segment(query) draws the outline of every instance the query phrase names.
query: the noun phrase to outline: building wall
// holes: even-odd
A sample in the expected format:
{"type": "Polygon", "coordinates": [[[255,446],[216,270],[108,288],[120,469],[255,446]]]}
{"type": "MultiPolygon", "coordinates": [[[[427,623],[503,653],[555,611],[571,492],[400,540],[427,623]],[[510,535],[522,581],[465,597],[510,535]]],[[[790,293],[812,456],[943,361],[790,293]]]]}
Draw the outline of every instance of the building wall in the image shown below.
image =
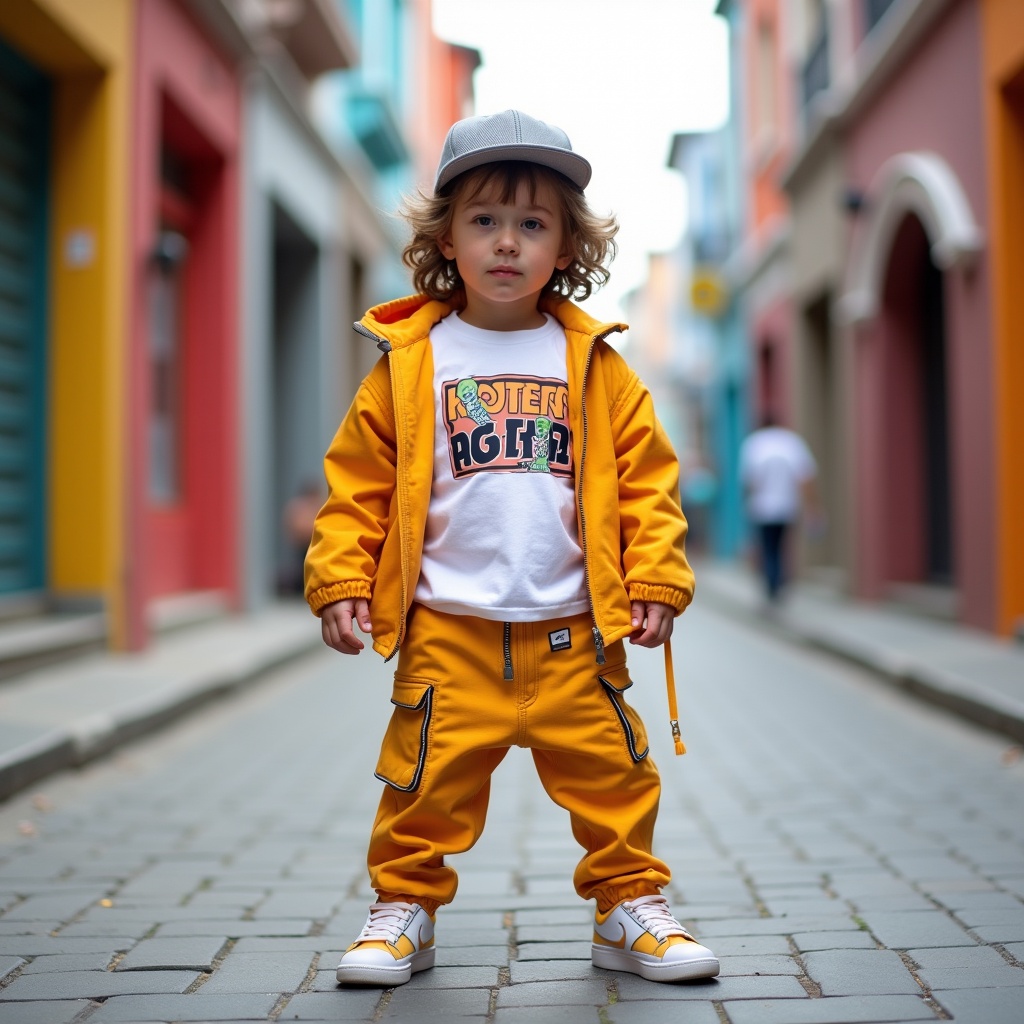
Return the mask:
{"type": "Polygon", "coordinates": [[[247,606],[258,607],[273,595],[277,580],[276,562],[281,555],[283,504],[309,481],[322,479],[322,455],[326,445],[323,424],[340,419],[341,395],[355,387],[345,372],[344,351],[349,332],[341,312],[347,313],[340,262],[340,238],[344,224],[337,162],[267,76],[257,73],[248,78],[244,122],[244,183],[242,253],[242,352],[245,522],[239,532],[247,606]]]}
{"type": "Polygon", "coordinates": [[[132,10],[130,0],[114,0],[86,8],[73,0],[22,0],[0,5],[0,36],[53,77],[51,145],[51,221],[48,294],[49,307],[47,590],[56,601],[101,603],[116,611],[123,558],[122,513],[123,364],[125,340],[125,276],[127,128],[132,10]]]}
{"type": "Polygon", "coordinates": [[[237,600],[237,550],[233,543],[239,514],[238,487],[238,201],[240,94],[235,67],[175,0],[138,0],[134,89],[130,249],[132,347],[129,360],[129,480],[128,644],[139,647],[146,642],[150,604],[156,596],[213,589],[237,600]],[[152,253],[162,216],[161,148],[172,143],[189,168],[195,213],[184,270],[182,317],[182,497],[173,503],[157,503],[150,492],[151,454],[147,441],[155,392],[150,372],[152,253]]]}
{"type": "Polygon", "coordinates": [[[1024,391],[1024,301],[1021,297],[1020,268],[1024,266],[1024,114],[1024,8],[1015,0],[985,0],[981,3],[985,144],[990,201],[986,229],[990,239],[995,439],[995,471],[997,479],[996,541],[999,555],[995,624],[1000,633],[1021,630],[1024,623],[1024,492],[1024,405],[1019,398],[1024,391]]]}
{"type": "MultiPolygon", "coordinates": [[[[957,177],[976,219],[983,224],[989,215],[982,123],[979,7],[971,0],[951,6],[877,98],[860,113],[846,131],[846,160],[850,183],[868,193],[884,161],[904,151],[930,151],[942,155],[957,177]]],[[[989,628],[994,624],[995,549],[992,535],[994,470],[993,460],[991,324],[988,303],[988,262],[984,252],[972,272],[949,271],[944,275],[950,427],[956,577],[965,621],[989,628]]],[[[861,515],[857,559],[862,594],[878,596],[899,569],[889,546],[894,510],[898,520],[911,518],[916,499],[910,489],[901,496],[885,489],[882,465],[892,446],[879,435],[861,455],[858,482],[861,515]],[[902,499],[905,509],[892,507],[902,499]]],[[[858,381],[855,416],[858,431],[878,414],[876,401],[888,398],[887,413],[896,413],[891,401],[900,398],[891,376],[901,368],[886,360],[885,332],[897,326],[878,316],[858,331],[858,381]]]]}

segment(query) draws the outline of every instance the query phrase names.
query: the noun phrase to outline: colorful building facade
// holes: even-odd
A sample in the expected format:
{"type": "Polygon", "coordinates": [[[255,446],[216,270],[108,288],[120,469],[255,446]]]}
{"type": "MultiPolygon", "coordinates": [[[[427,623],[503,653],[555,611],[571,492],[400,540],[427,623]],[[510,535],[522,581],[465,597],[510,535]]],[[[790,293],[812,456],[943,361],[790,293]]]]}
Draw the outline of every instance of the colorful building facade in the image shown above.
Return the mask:
{"type": "MultiPolygon", "coordinates": [[[[794,129],[788,161],[769,171],[788,196],[789,221],[779,292],[789,300],[760,316],[748,307],[755,408],[772,389],[759,338],[775,322],[790,338],[783,403],[817,455],[829,531],[809,561],[832,569],[834,581],[862,599],[890,601],[1005,635],[1024,621],[1023,548],[1017,527],[1022,515],[1021,412],[1016,401],[1023,368],[1016,282],[1021,264],[1022,68],[1024,21],[1018,4],[979,0],[811,0],[784,10],[782,47],[788,67],[794,129]]],[[[741,3],[743,31],[759,35],[752,22],[766,17],[764,3],[741,3]]],[[[760,160],[750,146],[741,161],[756,200],[760,160]]],[[[745,50],[743,74],[749,84],[760,75],[757,46],[745,50]]]]}

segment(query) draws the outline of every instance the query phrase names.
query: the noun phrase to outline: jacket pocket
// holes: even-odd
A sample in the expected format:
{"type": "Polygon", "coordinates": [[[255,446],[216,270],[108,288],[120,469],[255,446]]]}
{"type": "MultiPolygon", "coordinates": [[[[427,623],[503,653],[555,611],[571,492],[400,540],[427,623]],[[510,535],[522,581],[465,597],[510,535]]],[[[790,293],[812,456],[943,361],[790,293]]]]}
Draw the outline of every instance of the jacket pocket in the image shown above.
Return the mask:
{"type": "Polygon", "coordinates": [[[649,748],[645,727],[638,714],[625,700],[623,692],[633,685],[626,668],[606,670],[598,677],[622,726],[629,755],[635,763],[648,756],[649,748]]]}
{"type": "Polygon", "coordinates": [[[399,791],[410,792],[418,788],[423,774],[428,752],[434,688],[430,681],[395,677],[391,701],[395,708],[384,737],[374,776],[399,791]]]}

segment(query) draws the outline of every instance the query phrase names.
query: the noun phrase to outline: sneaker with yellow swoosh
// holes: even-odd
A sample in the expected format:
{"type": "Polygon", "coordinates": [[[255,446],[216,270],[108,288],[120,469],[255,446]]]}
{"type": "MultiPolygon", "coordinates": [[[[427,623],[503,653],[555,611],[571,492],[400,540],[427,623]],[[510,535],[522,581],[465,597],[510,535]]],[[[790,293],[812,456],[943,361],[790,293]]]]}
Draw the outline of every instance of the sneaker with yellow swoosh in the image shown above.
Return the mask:
{"type": "Polygon", "coordinates": [[[621,902],[605,914],[596,913],[592,949],[592,963],[598,968],[630,972],[649,980],[663,982],[709,978],[719,975],[720,964],[710,949],[697,942],[675,919],[664,896],[652,895],[621,902]]]}
{"type": "Polygon", "coordinates": [[[346,950],[337,968],[336,977],[340,984],[362,984],[389,987],[407,983],[413,973],[434,967],[435,962],[434,919],[419,905],[400,902],[378,902],[371,906],[366,923],[354,942],[346,950]]]}

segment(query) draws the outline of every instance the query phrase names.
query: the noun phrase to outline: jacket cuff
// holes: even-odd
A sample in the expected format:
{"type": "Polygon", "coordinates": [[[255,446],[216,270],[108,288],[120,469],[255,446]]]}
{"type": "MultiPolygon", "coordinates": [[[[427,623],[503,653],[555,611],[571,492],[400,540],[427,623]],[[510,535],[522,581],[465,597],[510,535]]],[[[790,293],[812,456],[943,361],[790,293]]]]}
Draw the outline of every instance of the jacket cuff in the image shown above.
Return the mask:
{"type": "Polygon", "coordinates": [[[674,608],[677,615],[683,612],[692,600],[692,593],[677,588],[661,585],[654,585],[639,583],[633,583],[629,585],[628,592],[630,601],[655,602],[665,604],[674,608]]]}
{"type": "Polygon", "coordinates": [[[371,590],[368,583],[361,581],[347,581],[347,582],[331,584],[313,591],[306,598],[313,613],[319,617],[321,610],[327,605],[343,599],[355,599],[362,598],[369,600],[371,596],[371,590]]]}

